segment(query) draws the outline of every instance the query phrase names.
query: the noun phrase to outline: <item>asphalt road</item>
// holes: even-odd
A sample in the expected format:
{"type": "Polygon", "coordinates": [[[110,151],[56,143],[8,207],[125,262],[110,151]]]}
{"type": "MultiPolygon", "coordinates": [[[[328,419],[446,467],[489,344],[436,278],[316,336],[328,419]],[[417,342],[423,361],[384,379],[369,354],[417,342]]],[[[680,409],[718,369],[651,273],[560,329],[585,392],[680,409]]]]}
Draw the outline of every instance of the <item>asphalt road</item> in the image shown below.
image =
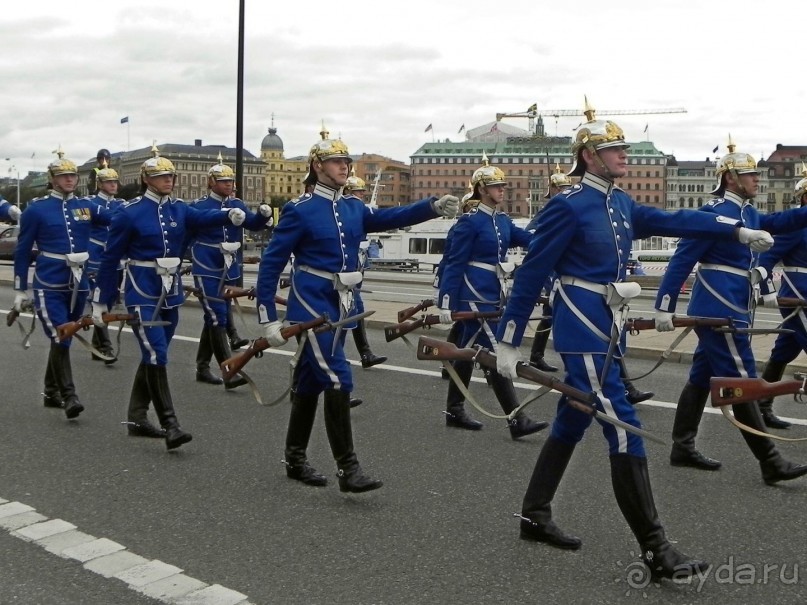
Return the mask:
{"type": "MultiPolygon", "coordinates": [[[[281,460],[289,404],[262,408],[243,387],[233,392],[193,382],[199,308],[183,309],[182,320],[170,353],[170,378],[179,419],[195,440],[170,454],[160,441],[128,437],[121,425],[139,353],[131,334],[124,333],[120,362],[106,367],[77,346],[73,353],[74,374],[86,412],[70,423],[60,411],[42,408],[40,394],[48,343],[37,331],[27,352],[20,349],[17,329],[0,329],[3,401],[0,407],[0,499],[23,503],[49,519],[62,519],[88,535],[115,541],[139,556],[183,569],[187,576],[244,595],[254,604],[567,603],[804,603],[807,599],[807,531],[801,521],[807,496],[807,480],[771,487],[762,483],[759,470],[739,434],[718,414],[707,413],[701,425],[700,449],[724,462],[722,471],[711,473],[669,467],[667,446],[647,443],[656,501],[670,538],[684,551],[711,561],[716,568],[705,578],[683,584],[642,585],[631,573],[637,569],[637,546],[613,499],[605,441],[595,425],[579,446],[553,505],[557,523],[584,539],[584,548],[574,554],[518,540],[517,510],[545,433],[512,442],[502,421],[487,419],[480,433],[445,428],[442,413],[447,386],[432,363],[419,362],[402,342],[385,343],[380,329],[370,331],[375,352],[391,356],[388,363],[366,371],[355,368],[356,393],[367,402],[353,412],[355,447],[366,472],[385,481],[383,489],[363,495],[340,494],[320,414],[308,450],[311,463],[332,479],[326,488],[311,488],[286,479],[281,460]]],[[[0,520],[0,604],[155,604],[117,578],[107,578],[15,536],[0,520]]],[[[666,364],[638,385],[656,392],[655,400],[640,407],[644,427],[668,439],[676,399],[685,380],[686,366],[666,364]]],[[[252,361],[247,367],[267,402],[285,390],[290,347],[252,361]]],[[[557,398],[549,394],[528,408],[535,419],[551,419],[557,398]]],[[[776,409],[787,417],[805,417],[804,406],[780,398],[776,409]]],[[[472,388],[489,410],[497,411],[491,391],[479,379],[472,388]]],[[[781,449],[793,460],[807,461],[807,443],[782,445],[781,449]]],[[[636,359],[630,365],[636,373],[650,369],[651,362],[636,359]]],[[[807,435],[803,424],[785,433],[807,435]]],[[[4,287],[0,297],[10,303],[13,295],[4,287]]],[[[347,355],[358,359],[351,342],[347,355]]]]}

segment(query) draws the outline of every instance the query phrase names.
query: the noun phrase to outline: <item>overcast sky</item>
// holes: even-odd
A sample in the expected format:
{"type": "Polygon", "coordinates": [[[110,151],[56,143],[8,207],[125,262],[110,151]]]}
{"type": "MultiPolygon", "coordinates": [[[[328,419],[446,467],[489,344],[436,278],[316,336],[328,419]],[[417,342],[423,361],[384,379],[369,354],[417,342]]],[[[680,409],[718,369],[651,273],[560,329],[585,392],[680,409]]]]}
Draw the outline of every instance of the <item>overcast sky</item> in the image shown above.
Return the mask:
{"type": "MultiPolygon", "coordinates": [[[[740,151],[767,156],[778,144],[807,144],[804,105],[807,89],[804,58],[806,2],[646,0],[549,2],[537,0],[494,2],[467,0],[352,1],[348,2],[246,0],[244,146],[257,156],[273,115],[287,157],[305,154],[318,137],[322,118],[333,136],[341,135],[353,154],[378,153],[403,161],[431,138],[461,140],[458,130],[492,122],[497,112],[523,112],[534,102],[541,109],[582,109],[584,93],[600,109],[687,108],[686,114],[613,117],[631,140],[651,139],[659,149],[686,161],[704,159],[731,134],[740,151]]],[[[6,2],[0,12],[0,64],[4,90],[0,98],[0,176],[13,164],[22,172],[45,169],[59,143],[77,163],[93,158],[101,146],[117,151],[164,143],[235,145],[238,20],[238,0],[153,0],[73,1],[30,0],[6,2]]],[[[570,135],[579,118],[544,118],[549,134],[570,135]]],[[[526,128],[527,119],[507,119],[507,123],[526,128]]]]}

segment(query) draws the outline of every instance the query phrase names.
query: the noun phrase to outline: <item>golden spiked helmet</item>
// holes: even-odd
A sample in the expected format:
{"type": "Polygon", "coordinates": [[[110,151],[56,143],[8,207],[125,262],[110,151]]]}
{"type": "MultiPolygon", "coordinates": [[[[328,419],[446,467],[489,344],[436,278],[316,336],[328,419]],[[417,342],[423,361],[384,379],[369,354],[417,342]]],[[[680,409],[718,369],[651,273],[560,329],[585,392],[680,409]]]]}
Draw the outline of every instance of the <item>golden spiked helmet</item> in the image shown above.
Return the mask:
{"type": "Polygon", "coordinates": [[[366,191],[366,184],[364,180],[359,177],[355,175],[355,167],[352,167],[350,176],[349,176],[345,185],[345,189],[349,191],[366,191]]]}
{"type": "MultiPolygon", "coordinates": [[[[562,171],[558,163],[557,162],[554,171],[549,178],[549,184],[551,189],[553,187],[559,189],[573,185],[570,177],[562,171]]],[[[543,198],[547,199],[552,198],[549,189],[543,198]]]]}
{"type": "Polygon", "coordinates": [[[328,139],[329,134],[323,122],[320,133],[321,139],[311,147],[309,154],[309,161],[317,161],[322,162],[331,159],[344,158],[351,162],[348,148],[344,142],[340,139],[328,139]]]}
{"type": "Polygon", "coordinates": [[[724,192],[725,186],[723,182],[723,175],[727,173],[732,173],[736,175],[755,173],[759,173],[756,161],[750,154],[735,151],[736,147],[729,133],[727,147],[728,153],[721,157],[716,166],[715,174],[717,182],[715,187],[710,193],[720,195],[724,192]]]}
{"type": "Polygon", "coordinates": [[[108,166],[108,163],[105,158],[102,165],[104,167],[96,172],[96,182],[115,181],[120,181],[118,172],[108,166]]]}
{"type": "Polygon", "coordinates": [[[490,165],[487,155],[483,152],[482,160],[483,165],[474,172],[471,179],[471,184],[474,190],[480,184],[485,186],[494,185],[502,185],[506,184],[506,178],[504,173],[500,168],[490,165]]]}
{"type": "Polygon", "coordinates": [[[65,154],[60,144],[57,149],[51,152],[57,154],[57,159],[50,163],[48,167],[48,172],[51,177],[66,174],[78,174],[77,165],[72,161],[64,157],[65,154]]]}
{"type": "Polygon", "coordinates": [[[235,181],[235,174],[232,168],[224,164],[221,152],[219,152],[217,159],[218,163],[212,166],[208,171],[208,177],[216,181],[231,180],[235,181]]]}
{"type": "Polygon", "coordinates": [[[167,174],[176,175],[176,171],[172,162],[166,158],[159,156],[159,150],[156,146],[156,140],[152,146],[151,151],[155,156],[150,158],[143,163],[141,167],[141,178],[153,177],[167,174]]]}
{"type": "Polygon", "coordinates": [[[610,147],[622,147],[626,149],[630,147],[625,141],[624,132],[614,121],[596,119],[596,110],[590,105],[586,96],[584,96],[584,114],[587,121],[576,129],[571,151],[574,158],[574,163],[568,176],[582,176],[585,171],[585,163],[581,161],[580,154],[585,147],[593,152],[610,147]]]}

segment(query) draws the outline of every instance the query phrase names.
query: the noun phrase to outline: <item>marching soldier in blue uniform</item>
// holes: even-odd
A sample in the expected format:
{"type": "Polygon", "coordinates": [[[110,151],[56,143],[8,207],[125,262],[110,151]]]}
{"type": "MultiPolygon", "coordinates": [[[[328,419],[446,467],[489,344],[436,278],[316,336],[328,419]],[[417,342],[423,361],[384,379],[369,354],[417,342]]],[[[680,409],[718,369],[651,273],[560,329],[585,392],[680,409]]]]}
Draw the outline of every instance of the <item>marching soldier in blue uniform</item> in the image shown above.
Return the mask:
{"type": "MultiPolygon", "coordinates": [[[[587,122],[578,128],[571,148],[575,159],[570,175],[582,177],[580,182],[555,196],[542,211],[529,250],[515,277],[512,292],[499,327],[498,370],[513,378],[520,358],[518,347],[545,280],[553,270],[557,273],[553,298],[553,345],[564,361],[566,384],[599,395],[598,411],[637,427],[641,426],[635,409],[627,400],[619,369],[610,359],[624,354],[624,314],[626,301],[638,294],[638,286],[624,282],[632,240],[658,235],[729,239],[737,238],[762,247],[773,243],[768,233],[737,227],[739,220],[728,220],[695,211],[668,212],[637,204],[613,182],[627,174],[628,150],[622,129],[614,122],[595,119],[594,110],[586,103],[587,122]]],[[[705,571],[709,565],[680,554],[667,540],[654,503],[642,438],[601,420],[602,429],[609,447],[613,491],[620,509],[641,546],[642,558],[654,576],[681,577],[705,571]]],[[[537,460],[522,506],[520,537],[565,549],[579,550],[583,541],[561,530],[552,519],[551,503],[575,448],[592,422],[592,416],[568,406],[561,396],[554,424],[537,460]]]]}
{"type": "MultiPolygon", "coordinates": [[[[533,235],[529,232],[516,226],[507,214],[496,209],[503,203],[506,180],[503,171],[489,164],[488,158],[483,154],[483,166],[477,169],[472,176],[472,198],[480,200],[474,212],[462,215],[454,226],[450,248],[444,253],[442,274],[440,278],[437,303],[442,323],[452,323],[451,314],[456,311],[490,312],[501,309],[506,299],[508,282],[514,268],[513,263],[507,262],[507,252],[510,247],[528,246],[533,235]]],[[[495,351],[496,320],[487,319],[461,321],[458,346],[466,347],[478,344],[495,351]]],[[[452,380],[449,386],[446,407],[446,426],[478,431],[482,424],[470,418],[464,408],[464,397],[459,386],[452,380]]],[[[508,414],[518,407],[519,402],[511,379],[493,371],[488,373],[488,380],[504,412],[508,414]]],[[[549,423],[533,421],[523,413],[518,413],[508,425],[512,439],[517,439],[537,432],[547,427],[549,423]]],[[[454,364],[455,371],[466,388],[470,382],[473,364],[454,364]]]]}
{"type": "MultiPolygon", "coordinates": [[[[807,300],[807,228],[778,236],[772,248],[761,255],[759,265],[767,272],[767,278],[759,285],[764,307],[778,307],[777,296],[789,297],[807,300]],[[780,290],[777,295],[772,276],[774,266],[781,262],[783,266],[780,290]]],[[[791,362],[803,351],[807,351],[807,318],[804,307],[793,309],[782,308],[781,313],[784,320],[782,327],[793,330],[793,333],[782,333],[777,338],[762,376],[768,383],[781,380],[787,366],[791,362]]],[[[773,398],[757,401],[765,425],[770,428],[786,429],[792,424],[776,416],[773,410],[773,398]]],[[[794,200],[801,208],[807,205],[807,168],[802,164],[802,179],[795,185],[794,200]]]]}
{"type": "MultiPolygon", "coordinates": [[[[274,298],[280,276],[290,258],[294,254],[291,292],[288,297],[286,320],[294,323],[307,321],[326,313],[333,320],[355,315],[355,291],[361,280],[361,272],[357,271],[359,246],[369,232],[391,229],[419,223],[440,215],[454,215],[459,201],[454,196],[432,197],[406,206],[387,209],[373,209],[355,198],[341,196],[351,161],[347,146],[339,139],[331,140],[323,126],[320,140],[311,149],[309,155],[309,173],[305,181],[312,191],[286,204],[260,264],[257,287],[258,314],[267,339],[272,346],[281,346],[286,342],[281,333],[283,322],[279,321],[274,298]]],[[[319,393],[324,392],[325,425],[332,452],[337,464],[340,491],[363,492],[380,488],[383,483],[364,474],[354,451],[349,400],[353,385],[350,368],[344,353],[344,331],[306,334],[298,366],[286,441],[285,458],[287,476],[308,485],[323,486],[328,480],[308,464],[306,452],[315,416],[319,393]]]]}
{"type": "MultiPolygon", "coordinates": [[[[555,372],[558,368],[547,363],[544,358],[545,349],[549,336],[552,324],[551,305],[547,304],[543,306],[543,317],[536,331],[530,355],[530,364],[540,370],[548,372],[555,372]]],[[[647,400],[654,396],[653,392],[640,391],[632,382],[629,377],[624,358],[619,358],[614,360],[619,366],[628,401],[633,405],[647,400]]],[[[572,184],[571,178],[560,170],[560,166],[556,164],[555,171],[550,177],[550,182],[545,199],[550,199],[565,189],[569,188],[572,184]]],[[[540,215],[536,215],[527,226],[527,230],[534,232],[540,215]]],[[[554,281],[553,276],[550,276],[544,289],[548,296],[551,292],[554,281]]]]}
{"type": "MultiPolygon", "coordinates": [[[[444,244],[443,255],[435,270],[435,276],[433,283],[434,292],[433,297],[435,301],[439,299],[439,286],[445,266],[445,258],[450,249],[456,222],[447,232],[444,244]]],[[[466,424],[466,428],[470,430],[479,430],[483,427],[482,423],[475,420],[465,411],[463,406],[461,412],[458,408],[453,418],[459,424],[466,424]]],[[[466,214],[475,210],[480,201],[473,198],[473,188],[469,180],[469,191],[460,199],[460,214],[466,214]]],[[[462,325],[458,322],[454,322],[445,341],[456,344],[462,332],[462,325]]],[[[441,375],[444,380],[452,380],[446,368],[442,366],[441,375]]],[[[469,363],[462,361],[455,361],[451,363],[456,367],[456,363],[469,363]]],[[[460,398],[461,403],[465,400],[460,398]]]]}
{"type": "MultiPolygon", "coordinates": [[[[530,353],[529,363],[538,369],[545,372],[555,372],[559,369],[545,361],[545,352],[552,326],[551,308],[550,304],[543,304],[543,316],[537,327],[530,353]]],[[[560,167],[556,162],[555,170],[549,177],[548,189],[543,199],[549,200],[561,191],[571,186],[572,182],[571,178],[562,171],[560,167]]],[[[535,215],[525,229],[534,233],[539,215],[535,215]]],[[[544,292],[547,296],[551,292],[553,280],[550,275],[544,288],[544,292]]]]}
{"type": "Polygon", "coordinates": [[[77,396],[72,374],[70,355],[71,337],[60,342],[56,329],[59,325],[79,319],[83,314],[89,290],[86,266],[89,256],[87,251],[92,225],[109,225],[109,212],[84,198],[79,198],[74,195],[78,182],[78,171],[75,163],[64,157],[64,153],[59,147],[58,157],[48,168],[51,189],[47,196],[33,200],[20,217],[20,230],[14,257],[15,295],[14,307],[18,312],[28,300],[28,273],[34,245],[38,247],[33,283],[34,305],[46,336],[51,340],[44,385],[44,406],[49,407],[63,407],[67,419],[75,419],[85,408],[77,396]]]}
{"type": "MultiPolygon", "coordinates": [[[[258,213],[250,212],[242,200],[232,197],[236,174],[229,166],[225,165],[219,153],[219,162],[208,170],[208,195],[193,202],[192,207],[199,210],[227,210],[237,207],[246,213],[245,222],[240,227],[230,224],[202,229],[197,232],[191,244],[192,260],[192,271],[196,287],[203,293],[200,299],[204,313],[204,322],[196,358],[196,381],[222,385],[222,379],[210,373],[211,352],[219,364],[231,356],[231,352],[227,329],[231,320],[231,301],[223,298],[224,287],[237,285],[242,271],[239,254],[243,238],[243,230],[259,231],[265,228],[272,214],[271,206],[261,203],[258,213]]],[[[235,377],[224,383],[226,390],[246,384],[246,380],[241,377],[235,377]]]]}
{"type": "MultiPolygon", "coordinates": [[[[362,368],[366,369],[385,362],[388,357],[375,355],[371,350],[366,330],[365,319],[357,321],[357,327],[352,330],[354,341],[360,356],[362,368]]],[[[355,169],[352,169],[344,188],[344,196],[348,198],[353,197],[365,203],[366,184],[364,180],[355,175],[355,169]]],[[[369,240],[360,243],[358,270],[363,273],[367,266],[369,253],[369,240]]],[[[363,313],[365,309],[361,293],[361,288],[356,288],[355,301],[357,313],[363,313]]]]}
{"type": "MultiPolygon", "coordinates": [[[[111,213],[119,207],[125,200],[116,197],[120,183],[117,171],[108,167],[107,160],[102,158],[102,168],[93,172],[95,179],[94,183],[98,190],[89,200],[111,213]]],[[[94,225],[91,230],[88,247],[89,257],[87,264],[88,273],[91,281],[90,286],[92,290],[95,286],[95,276],[98,270],[101,255],[105,247],[108,234],[109,227],[105,225],[94,225]]],[[[110,358],[114,353],[107,326],[94,326],[92,342],[97,350],[110,358]]],[[[117,359],[104,360],[106,364],[113,364],[117,359]]],[[[102,360],[94,353],[91,357],[95,360],[102,360]]],[[[119,284],[122,277],[122,271],[119,271],[119,284]]]]}
{"type": "Polygon", "coordinates": [[[130,436],[165,437],[167,449],[174,449],[191,440],[193,436],[180,428],[173,405],[167,374],[168,348],[178,322],[179,308],[184,300],[184,294],[178,271],[181,261],[180,254],[190,233],[209,227],[243,223],[246,214],[240,208],[200,211],[171,196],[176,179],[176,170],[169,160],[159,156],[156,146],[151,149],[155,156],[145,161],[141,168],[141,180],[145,189],[144,194],[123,204],[113,216],[106,248],[102,255],[92,305],[96,325],[102,324],[101,315],[117,301],[118,289],[117,269],[122,258],[127,258],[124,301],[130,313],[136,313],[141,320],[132,327],[143,354],[132,388],[128,414],[130,436]],[[148,402],[152,401],[164,433],[147,421],[148,402]]]}
{"type": "Polygon", "coordinates": [[[16,205],[12,204],[6,200],[0,194],[0,220],[5,221],[9,220],[14,222],[18,221],[21,214],[21,210],[16,205]]]}
{"type": "MultiPolygon", "coordinates": [[[[754,286],[767,278],[767,270],[760,265],[758,256],[735,242],[683,239],[672,257],[659,289],[656,302],[656,328],[661,331],[671,330],[678,296],[682,285],[697,263],[699,264],[687,312],[691,316],[732,318],[736,327],[745,328],[751,327],[754,298],[754,286]]],[[[698,340],[688,381],[679,398],[672,432],[673,442],[670,464],[717,471],[722,463],[700,453],[694,444],[708,395],[711,377],[756,377],[756,366],[748,332],[724,333],[701,327],[695,327],[698,340]]],[[[807,226],[807,208],[760,215],[752,202],[759,188],[759,172],[753,156],[735,151],[735,146],[729,138],[728,153],[719,160],[716,169],[717,184],[712,193],[717,195],[700,212],[727,221],[735,221],[753,229],[763,229],[772,233],[788,233],[807,226]]],[[[758,461],[766,485],[807,475],[807,465],[794,464],[783,458],[771,439],[741,431],[743,438],[758,461]]],[[[764,433],[765,427],[757,403],[752,402],[732,406],[735,417],[743,423],[764,433]]]]}

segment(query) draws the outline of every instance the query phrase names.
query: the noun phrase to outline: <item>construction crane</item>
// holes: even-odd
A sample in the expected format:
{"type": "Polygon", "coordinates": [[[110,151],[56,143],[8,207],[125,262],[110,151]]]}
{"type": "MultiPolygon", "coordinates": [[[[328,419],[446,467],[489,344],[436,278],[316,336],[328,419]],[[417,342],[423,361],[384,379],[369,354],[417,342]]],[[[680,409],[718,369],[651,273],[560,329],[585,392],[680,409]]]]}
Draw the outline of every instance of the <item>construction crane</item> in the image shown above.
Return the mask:
{"type": "MultiPolygon", "coordinates": [[[[539,110],[536,104],[532,104],[525,112],[507,113],[496,113],[496,120],[497,122],[506,117],[527,117],[529,120],[528,124],[530,133],[543,135],[545,133],[537,133],[535,127],[535,119],[540,116],[551,116],[555,118],[556,122],[559,117],[575,116],[585,116],[585,110],[569,109],[559,109],[561,110],[543,109],[539,110]]],[[[641,115],[662,114],[685,113],[687,110],[683,108],[664,108],[660,109],[638,109],[616,110],[596,110],[597,116],[606,115],[641,115]]]]}

